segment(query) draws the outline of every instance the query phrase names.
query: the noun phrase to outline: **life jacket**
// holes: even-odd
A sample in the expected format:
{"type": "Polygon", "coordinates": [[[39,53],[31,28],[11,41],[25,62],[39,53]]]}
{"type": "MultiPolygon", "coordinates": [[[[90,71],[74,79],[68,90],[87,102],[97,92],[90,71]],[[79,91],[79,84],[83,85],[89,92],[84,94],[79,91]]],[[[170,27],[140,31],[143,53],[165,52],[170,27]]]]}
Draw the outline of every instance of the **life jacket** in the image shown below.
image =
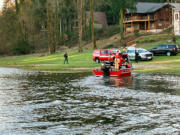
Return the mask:
{"type": "Polygon", "coordinates": [[[121,66],[121,65],[123,64],[121,63],[126,61],[121,57],[123,56],[119,56],[119,61],[120,59],[119,66],[121,66]]]}
{"type": "Polygon", "coordinates": [[[119,58],[119,52],[116,52],[115,58],[119,58]]]}
{"type": "Polygon", "coordinates": [[[131,67],[129,63],[126,64],[127,68],[130,68],[131,67]]]}

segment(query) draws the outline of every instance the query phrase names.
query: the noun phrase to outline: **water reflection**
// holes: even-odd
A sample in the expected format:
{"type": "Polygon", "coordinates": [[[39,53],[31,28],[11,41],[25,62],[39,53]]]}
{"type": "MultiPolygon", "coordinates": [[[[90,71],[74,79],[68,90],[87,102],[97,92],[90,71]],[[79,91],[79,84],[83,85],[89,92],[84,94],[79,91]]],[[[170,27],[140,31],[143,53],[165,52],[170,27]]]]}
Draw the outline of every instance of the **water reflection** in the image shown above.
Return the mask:
{"type": "Polygon", "coordinates": [[[96,77],[86,73],[80,74],[56,74],[25,71],[24,70],[14,69],[0,68],[0,135],[7,135],[11,134],[16,135],[22,134],[25,135],[57,135],[61,134],[65,135],[84,134],[99,134],[97,135],[111,134],[179,134],[180,120],[180,87],[179,76],[164,75],[134,74],[132,76],[120,78],[114,77],[108,78],[107,80],[102,77],[96,77]]]}
{"type": "Polygon", "coordinates": [[[104,84],[107,86],[111,86],[122,87],[126,87],[131,85],[132,81],[132,76],[126,76],[122,77],[103,77],[102,79],[104,80],[104,84]]]}

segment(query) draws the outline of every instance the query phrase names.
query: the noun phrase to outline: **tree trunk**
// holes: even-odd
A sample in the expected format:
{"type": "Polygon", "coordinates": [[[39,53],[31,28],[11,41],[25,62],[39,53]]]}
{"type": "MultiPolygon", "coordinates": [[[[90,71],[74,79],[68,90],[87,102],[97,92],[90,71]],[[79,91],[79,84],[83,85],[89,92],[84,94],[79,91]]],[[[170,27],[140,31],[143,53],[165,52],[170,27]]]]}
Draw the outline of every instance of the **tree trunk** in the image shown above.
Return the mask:
{"type": "Polygon", "coordinates": [[[97,49],[95,36],[94,27],[94,11],[93,6],[94,0],[90,0],[90,9],[91,23],[91,29],[92,35],[91,33],[93,44],[93,48],[96,49],[97,49]]]}
{"type": "Polygon", "coordinates": [[[51,54],[55,53],[55,46],[53,41],[54,39],[53,35],[54,37],[54,30],[53,29],[55,28],[53,26],[55,25],[51,23],[54,23],[54,21],[51,22],[51,19],[53,20],[55,19],[53,17],[51,18],[51,14],[52,14],[49,9],[51,8],[50,5],[49,1],[47,0],[46,5],[47,12],[46,10],[47,14],[47,27],[48,41],[48,45],[49,53],[51,54]],[[53,31],[52,30],[53,33],[51,33],[51,28],[53,31]]]}
{"type": "Polygon", "coordinates": [[[59,30],[60,32],[60,37],[62,37],[62,18],[60,18],[59,30]]]}
{"type": "Polygon", "coordinates": [[[84,0],[83,3],[83,31],[84,35],[83,33],[83,39],[86,40],[88,39],[88,29],[86,21],[86,11],[85,4],[86,4],[84,0]]]}
{"type": "Polygon", "coordinates": [[[51,43],[52,43],[51,46],[51,54],[54,53],[55,53],[55,49],[56,45],[55,42],[56,44],[55,33],[55,13],[52,13],[52,28],[51,32],[52,30],[51,43]]]}
{"type": "Polygon", "coordinates": [[[51,44],[50,40],[51,42],[50,37],[51,37],[50,34],[50,20],[49,9],[49,5],[48,0],[46,2],[46,7],[47,21],[47,28],[48,42],[48,46],[49,52],[51,55],[50,49],[50,45],[51,44]]]}
{"type": "Polygon", "coordinates": [[[79,38],[78,43],[79,52],[80,52],[84,51],[82,49],[82,29],[83,31],[82,26],[82,8],[83,8],[82,4],[82,0],[78,0],[78,25],[79,35],[78,40],[79,38]]]}
{"type": "Polygon", "coordinates": [[[124,38],[124,23],[123,25],[124,17],[124,9],[122,9],[124,8],[120,9],[120,39],[123,40],[124,38]]]}
{"type": "Polygon", "coordinates": [[[20,1],[21,6],[24,2],[24,0],[20,0],[20,1]]]}
{"type": "Polygon", "coordinates": [[[18,1],[16,0],[15,1],[16,13],[17,15],[19,11],[19,8],[18,1]]]}

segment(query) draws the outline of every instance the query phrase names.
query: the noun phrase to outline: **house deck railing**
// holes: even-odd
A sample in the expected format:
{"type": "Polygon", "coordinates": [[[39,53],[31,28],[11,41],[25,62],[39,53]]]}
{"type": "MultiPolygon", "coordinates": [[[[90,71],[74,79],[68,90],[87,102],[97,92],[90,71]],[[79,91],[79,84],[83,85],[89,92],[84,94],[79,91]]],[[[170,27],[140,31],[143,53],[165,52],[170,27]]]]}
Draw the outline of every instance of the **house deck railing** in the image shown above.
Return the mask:
{"type": "Polygon", "coordinates": [[[130,17],[126,17],[124,20],[124,22],[128,22],[139,21],[148,21],[150,18],[151,21],[155,19],[154,16],[150,16],[148,19],[148,16],[134,16],[130,17]]]}

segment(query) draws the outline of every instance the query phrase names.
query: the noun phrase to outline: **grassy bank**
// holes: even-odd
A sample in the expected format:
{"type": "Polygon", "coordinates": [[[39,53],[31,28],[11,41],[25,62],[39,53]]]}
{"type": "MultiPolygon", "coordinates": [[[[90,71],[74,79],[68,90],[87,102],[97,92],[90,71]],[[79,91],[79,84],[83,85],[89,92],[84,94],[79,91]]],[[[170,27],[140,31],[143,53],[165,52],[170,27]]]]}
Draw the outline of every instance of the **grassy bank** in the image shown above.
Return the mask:
{"type": "Polygon", "coordinates": [[[99,66],[99,65],[93,62],[92,59],[92,51],[94,50],[86,50],[82,53],[78,53],[77,50],[74,50],[72,49],[67,51],[69,55],[69,64],[64,64],[64,56],[63,58],[64,52],[58,52],[52,55],[43,54],[39,54],[27,55],[19,56],[1,57],[0,60],[0,66],[3,67],[19,67],[27,69],[43,71],[56,72],[76,72],[86,70],[84,71],[89,71],[93,68],[99,66]],[[76,70],[79,69],[81,70],[76,70]]]}
{"type": "MultiPolygon", "coordinates": [[[[68,50],[69,58],[69,64],[64,64],[64,58],[63,56],[64,52],[56,52],[58,53],[52,55],[40,54],[17,56],[1,57],[0,60],[0,66],[3,67],[18,67],[31,70],[35,70],[49,72],[88,72],[92,71],[92,69],[101,67],[100,66],[100,64],[96,64],[96,63],[92,61],[92,54],[93,50],[86,50],[85,49],[83,53],[78,53],[77,50],[68,50]]],[[[134,68],[134,72],[142,72],[159,73],[172,74],[176,74],[180,75],[180,54],[176,56],[169,56],[171,57],[165,56],[157,56],[151,61],[142,61],[137,64],[133,63],[134,68]]]]}
{"type": "Polygon", "coordinates": [[[143,72],[158,73],[169,74],[173,74],[180,75],[180,54],[176,56],[169,56],[171,57],[165,56],[155,56],[154,60],[146,62],[142,62],[138,64],[137,64],[134,66],[135,70],[135,72],[143,72]]]}
{"type": "MultiPolygon", "coordinates": [[[[101,64],[96,64],[92,59],[92,55],[93,51],[91,43],[90,43],[86,45],[85,44],[83,53],[78,53],[77,49],[73,49],[65,50],[68,52],[69,56],[69,64],[64,64],[64,51],[60,51],[52,55],[44,54],[38,54],[26,55],[18,56],[0,57],[0,66],[3,67],[14,67],[27,69],[31,70],[35,70],[49,72],[90,72],[95,68],[99,68],[101,64]]],[[[176,74],[180,75],[180,54],[176,56],[155,56],[155,58],[151,61],[141,61],[141,62],[137,64],[132,62],[134,67],[134,72],[144,72],[159,73],[172,74],[176,74]]],[[[169,35],[166,33],[164,34],[160,34],[144,36],[138,39],[137,47],[148,49],[152,48],[158,45],[159,44],[168,43],[169,39],[170,39],[169,35]]],[[[109,44],[110,45],[118,46],[120,37],[119,38],[119,34],[116,34],[111,37],[97,41],[97,44],[99,48],[107,48],[109,44]]],[[[180,47],[180,37],[177,37],[177,43],[180,47]]]]}

